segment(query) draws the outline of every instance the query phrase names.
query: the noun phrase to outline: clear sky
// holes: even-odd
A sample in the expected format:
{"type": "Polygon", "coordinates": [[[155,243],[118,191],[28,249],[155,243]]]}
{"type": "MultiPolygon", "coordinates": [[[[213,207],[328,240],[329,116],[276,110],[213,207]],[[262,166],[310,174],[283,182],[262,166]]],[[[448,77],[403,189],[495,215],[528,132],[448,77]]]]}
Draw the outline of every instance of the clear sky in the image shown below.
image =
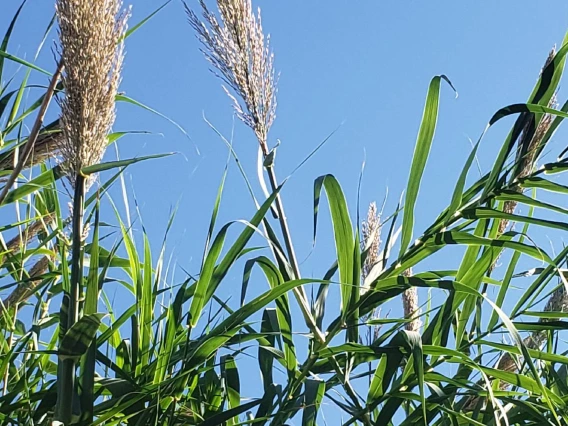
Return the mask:
{"type": "MultiPolygon", "coordinates": [[[[323,149],[293,176],[283,194],[301,259],[311,251],[313,179],[324,173],[334,173],[342,183],[354,216],[358,175],[363,161],[367,159],[361,198],[363,211],[370,200],[381,202],[388,186],[390,195],[386,210],[392,210],[405,185],[428,84],[433,75],[445,73],[460,92],[457,101],[448,86],[442,88],[439,124],[418,204],[417,230],[427,225],[450,198],[453,178],[459,173],[471,146],[469,140],[478,138],[490,116],[501,106],[526,100],[550,48],[561,40],[568,27],[568,3],[562,0],[543,3],[525,0],[421,2],[415,1],[255,1],[262,10],[265,31],[271,34],[277,69],[280,73],[277,118],[270,135],[271,142],[282,140],[277,159],[278,175],[284,177],[328,134],[344,123],[323,149]]],[[[178,218],[175,225],[176,257],[180,263],[195,270],[215,193],[228,154],[225,146],[203,120],[203,114],[228,137],[233,123],[231,106],[219,83],[209,71],[186,19],[181,2],[175,0],[128,40],[122,91],[173,119],[187,130],[191,141],[166,121],[129,105],[120,105],[115,130],[148,130],[156,135],[126,136],[119,145],[122,157],[174,151],[181,155],[134,166],[128,171],[149,233],[160,235],[171,206],[181,198],[178,218]]],[[[31,59],[53,11],[52,1],[28,0],[9,51],[31,59]]],[[[253,207],[234,165],[231,169],[220,220],[248,217],[253,207]]],[[[252,180],[256,181],[256,143],[249,129],[236,122],[233,142],[252,180]]],[[[509,123],[488,134],[480,154],[481,167],[486,171],[509,123]]],[[[133,0],[132,26],[160,5],[158,1],[133,0]]],[[[38,65],[53,70],[51,47],[57,35],[52,31],[38,65]]],[[[5,28],[19,2],[9,0],[0,17],[0,28],[5,28]]],[[[321,272],[327,265],[315,261],[303,266],[306,274],[321,272]]],[[[325,240],[321,239],[311,260],[327,258],[325,240]]],[[[34,80],[45,83],[44,76],[34,80]]]]}
{"type": "MultiPolygon", "coordinates": [[[[324,173],[332,173],[341,181],[355,220],[357,183],[362,164],[366,160],[361,198],[362,215],[370,201],[382,202],[388,188],[387,214],[393,210],[405,186],[429,80],[436,74],[447,74],[459,93],[458,100],[446,85],[442,88],[439,124],[417,206],[416,229],[420,231],[430,224],[450,200],[453,184],[471,148],[470,139],[477,140],[492,114],[502,106],[526,101],[551,46],[559,44],[568,28],[568,3],[564,0],[435,1],[377,0],[328,1],[304,0],[258,0],[253,3],[262,8],[264,30],[270,34],[280,75],[277,118],[270,135],[271,143],[282,140],[277,157],[277,173],[284,178],[327,135],[342,125],[328,143],[292,177],[282,193],[300,260],[311,253],[313,180],[324,173]]],[[[198,271],[210,213],[227,156],[227,148],[203,120],[203,114],[228,138],[233,126],[232,108],[219,83],[210,72],[184,14],[181,2],[175,0],[127,41],[127,53],[121,90],[178,122],[190,134],[190,140],[166,121],[130,105],[119,105],[115,130],[146,130],[155,134],[123,137],[119,145],[122,158],[176,150],[180,155],[130,167],[126,184],[135,192],[147,230],[157,249],[171,208],[180,199],[179,210],[170,241],[170,252],[179,265],[194,273],[198,271]]],[[[53,11],[52,1],[28,0],[9,51],[30,60],[53,11]]],[[[254,207],[233,162],[229,175],[218,223],[251,217],[254,207]]],[[[310,258],[301,265],[304,275],[321,277],[333,260],[333,246],[326,209],[319,226],[323,231],[310,258]]],[[[252,181],[256,182],[256,143],[250,130],[238,122],[234,124],[234,145],[252,181]]],[[[479,157],[482,170],[487,171],[512,121],[505,121],[486,136],[479,157]]],[[[132,26],[161,4],[147,0],[133,0],[132,26]]],[[[4,0],[0,17],[1,33],[20,2],[4,0]]],[[[53,54],[46,48],[37,64],[53,71],[53,54]]],[[[558,146],[566,145],[565,133],[557,133],[554,142],[558,146]]],[[[240,288],[240,274],[233,274],[234,289],[240,288]]],[[[52,46],[57,34],[51,33],[46,47],[52,46]]],[[[35,76],[34,81],[46,84],[46,78],[35,76]]]]}

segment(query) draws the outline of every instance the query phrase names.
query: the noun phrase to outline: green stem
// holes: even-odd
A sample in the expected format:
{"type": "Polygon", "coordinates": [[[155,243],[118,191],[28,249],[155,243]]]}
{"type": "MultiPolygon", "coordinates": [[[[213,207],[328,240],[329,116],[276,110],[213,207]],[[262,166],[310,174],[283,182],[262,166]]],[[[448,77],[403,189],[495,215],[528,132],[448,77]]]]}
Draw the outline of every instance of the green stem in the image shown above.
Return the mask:
{"type": "MultiPolygon", "coordinates": [[[[298,261],[295,253],[289,228],[280,194],[277,194],[275,201],[276,210],[288,257],[295,279],[301,279],[298,261]]],[[[311,314],[307,296],[302,286],[294,288],[293,292],[297,300],[307,325],[317,342],[319,346],[325,346],[325,335],[320,331],[311,314]]],[[[292,381],[292,385],[287,387],[287,391],[284,392],[284,397],[280,399],[280,407],[284,408],[291,402],[290,398],[295,390],[302,384],[309,371],[310,366],[317,360],[317,355],[311,354],[310,361],[299,377],[292,381]]],[[[279,185],[273,165],[264,168],[267,172],[272,191],[275,192],[279,185]]],[[[286,410],[280,410],[273,423],[276,425],[283,424],[286,410]]]]}
{"type": "MultiPolygon", "coordinates": [[[[280,194],[277,194],[275,201],[276,209],[278,214],[278,218],[283,236],[286,249],[295,279],[300,279],[301,277],[298,262],[295,253],[289,228],[284,211],[283,205],[280,194]]],[[[266,168],[269,178],[272,190],[273,192],[279,187],[274,169],[272,166],[266,168]]]]}
{"type": "MultiPolygon", "coordinates": [[[[67,331],[79,320],[79,303],[83,264],[82,247],[84,200],[85,192],[85,177],[79,173],[76,178],[73,207],[72,229],[73,234],[72,247],[71,271],[69,295],[69,305],[67,327],[67,331]]],[[[76,360],[73,358],[62,360],[61,381],[60,393],[57,402],[60,419],[66,426],[72,422],[72,416],[73,400],[75,396],[75,378],[76,360]]]]}
{"type": "MultiPolygon", "coordinates": [[[[280,194],[276,195],[275,204],[278,215],[278,219],[283,237],[289,261],[294,275],[293,279],[301,279],[298,261],[295,253],[289,228],[280,194]]],[[[319,344],[324,344],[325,340],[325,335],[320,331],[311,314],[307,296],[303,286],[294,288],[293,292],[297,300],[308,327],[319,344]]],[[[273,165],[266,167],[272,191],[276,191],[278,187],[278,183],[273,165]]]]}

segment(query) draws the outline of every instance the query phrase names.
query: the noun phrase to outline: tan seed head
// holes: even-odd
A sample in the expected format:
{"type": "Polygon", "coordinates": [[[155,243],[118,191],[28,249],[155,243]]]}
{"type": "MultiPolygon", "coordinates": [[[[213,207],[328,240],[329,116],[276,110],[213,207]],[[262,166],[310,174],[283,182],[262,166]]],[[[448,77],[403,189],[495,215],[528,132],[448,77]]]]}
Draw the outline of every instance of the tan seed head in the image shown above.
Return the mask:
{"type": "Polygon", "coordinates": [[[238,117],[253,130],[263,150],[264,155],[268,155],[267,139],[269,130],[275,118],[276,102],[276,83],[273,63],[274,56],[270,49],[270,36],[265,38],[262,27],[260,10],[255,14],[252,8],[251,0],[217,0],[220,20],[208,9],[203,0],[200,0],[203,21],[186,5],[189,22],[196,32],[197,36],[203,47],[202,51],[213,67],[213,72],[225,82],[224,90],[231,99],[238,117]]]}
{"type": "Polygon", "coordinates": [[[64,167],[68,168],[71,176],[77,175],[82,168],[99,163],[105,151],[107,143],[107,136],[115,119],[115,98],[120,80],[120,73],[123,60],[123,44],[121,40],[125,30],[128,13],[121,12],[122,4],[120,0],[56,0],[56,9],[61,47],[61,58],[64,68],[62,79],[66,95],[60,100],[62,135],[60,147],[64,167]]]}

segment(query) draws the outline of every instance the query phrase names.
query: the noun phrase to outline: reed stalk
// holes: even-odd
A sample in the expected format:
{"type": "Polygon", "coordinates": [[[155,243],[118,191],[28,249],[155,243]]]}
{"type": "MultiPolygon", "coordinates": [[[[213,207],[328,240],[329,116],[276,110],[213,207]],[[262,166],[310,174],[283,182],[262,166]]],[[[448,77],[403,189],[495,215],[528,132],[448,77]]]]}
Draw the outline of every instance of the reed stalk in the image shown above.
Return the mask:
{"type": "MultiPolygon", "coordinates": [[[[91,3],[80,0],[58,0],[56,6],[61,46],[61,61],[65,68],[63,79],[65,97],[60,102],[61,112],[60,121],[63,135],[59,149],[62,157],[62,164],[74,189],[72,218],[71,275],[66,293],[68,304],[66,330],[70,329],[79,319],[80,302],[83,274],[83,219],[85,194],[92,178],[81,172],[84,168],[101,162],[107,145],[107,137],[115,118],[115,107],[114,102],[120,80],[120,74],[123,58],[123,48],[122,37],[125,31],[128,14],[121,12],[122,4],[119,0],[100,0],[91,3]]],[[[57,413],[58,419],[67,425],[72,421],[72,409],[75,396],[75,381],[77,358],[60,359],[57,413]]]]}

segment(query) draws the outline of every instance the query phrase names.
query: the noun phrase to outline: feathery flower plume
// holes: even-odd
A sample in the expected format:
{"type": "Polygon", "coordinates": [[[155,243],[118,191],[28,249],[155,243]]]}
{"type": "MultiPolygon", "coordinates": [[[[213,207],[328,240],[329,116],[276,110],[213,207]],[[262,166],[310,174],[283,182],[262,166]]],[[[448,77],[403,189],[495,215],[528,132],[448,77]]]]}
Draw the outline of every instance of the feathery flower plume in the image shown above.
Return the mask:
{"type": "Polygon", "coordinates": [[[59,101],[61,109],[61,124],[63,136],[60,141],[60,149],[64,167],[68,169],[72,184],[82,168],[99,163],[103,156],[107,143],[107,136],[115,119],[115,98],[120,80],[120,75],[123,59],[123,44],[121,40],[125,30],[128,12],[121,12],[122,2],[118,0],[99,0],[95,1],[73,0],[56,0],[56,8],[61,46],[61,58],[64,68],[62,79],[65,90],[65,97],[59,101]]]}
{"type": "Polygon", "coordinates": [[[41,231],[45,230],[47,225],[51,224],[54,220],[54,215],[48,215],[39,220],[34,222],[29,226],[20,234],[16,236],[10,240],[6,244],[6,248],[9,253],[17,253],[21,248],[27,244],[37,236],[41,231]]]}
{"type": "MultiPolygon", "coordinates": [[[[568,312],[568,294],[564,285],[560,285],[551,295],[544,309],[544,312],[560,312],[564,313],[568,312]]],[[[503,371],[517,373],[521,364],[517,357],[506,351],[497,362],[497,369],[503,371]]],[[[530,335],[523,339],[523,343],[530,349],[539,350],[545,342],[548,337],[546,331],[536,330],[530,335]]],[[[480,397],[472,397],[464,406],[464,410],[468,411],[473,410],[478,403],[481,403],[480,397]]],[[[501,381],[499,385],[499,390],[507,390],[510,386],[509,382],[501,381]]],[[[551,320],[542,317],[539,322],[544,323],[551,320]]]]}
{"type": "MultiPolygon", "coordinates": [[[[536,154],[539,150],[544,137],[552,124],[553,120],[553,116],[549,114],[544,114],[531,137],[530,132],[530,124],[525,127],[519,139],[517,151],[517,156],[516,161],[518,165],[518,173],[514,178],[517,180],[528,176],[533,170],[537,159],[536,154]]],[[[568,310],[568,296],[564,287],[563,285],[553,293],[546,306],[544,311],[559,311],[564,312],[568,310]]],[[[509,353],[504,353],[499,360],[497,364],[497,369],[510,372],[517,372],[519,364],[514,356],[509,353]]],[[[536,331],[524,339],[524,344],[531,349],[539,349],[546,339],[546,333],[540,331],[536,331]]],[[[517,206],[517,201],[506,201],[503,207],[503,211],[510,214],[514,213],[517,206]]],[[[464,406],[464,410],[472,410],[480,401],[480,397],[472,397],[464,406]]],[[[554,47],[549,53],[541,72],[546,68],[554,58],[556,54],[556,50],[554,47]]],[[[498,233],[502,235],[509,224],[509,219],[502,219],[499,224],[498,233]]],[[[548,106],[554,109],[557,105],[556,96],[552,96],[548,106]]],[[[510,385],[506,382],[501,382],[499,386],[501,390],[507,389],[510,385]]],[[[493,271],[498,259],[489,267],[489,274],[493,271]]],[[[517,185],[512,188],[517,192],[521,192],[521,188],[517,185]]],[[[541,319],[541,322],[546,321],[546,319],[541,319]]]]}
{"type": "MultiPolygon", "coordinates": [[[[552,125],[553,117],[551,114],[545,114],[541,119],[532,137],[528,143],[527,150],[523,155],[523,149],[519,149],[518,153],[519,171],[517,179],[521,179],[529,175],[533,171],[536,160],[536,153],[544,137],[552,125]]],[[[510,214],[514,213],[518,202],[512,201],[505,201],[503,211],[510,214]]],[[[509,222],[506,218],[500,221],[499,230],[499,234],[502,234],[506,229],[509,222]]],[[[548,106],[550,108],[557,108],[557,103],[556,96],[553,96],[548,106]]],[[[521,141],[525,138],[528,130],[526,127],[521,136],[521,141]]],[[[517,185],[512,189],[517,192],[521,192],[521,189],[517,185]]],[[[523,142],[519,144],[522,146],[523,142]]]]}
{"type": "Polygon", "coordinates": [[[238,117],[254,131],[265,157],[269,152],[267,142],[268,133],[275,117],[276,103],[276,85],[273,54],[270,49],[270,36],[264,37],[259,8],[256,16],[253,12],[251,0],[217,0],[221,23],[207,7],[203,0],[200,0],[203,21],[185,4],[189,21],[203,46],[202,51],[213,67],[213,73],[227,84],[223,88],[231,99],[238,117]],[[229,90],[233,91],[234,95],[229,90]]]}
{"type": "MultiPolygon", "coordinates": [[[[369,206],[366,221],[363,222],[362,227],[362,231],[361,250],[368,250],[366,258],[363,267],[363,274],[362,281],[365,282],[365,279],[369,274],[374,265],[379,262],[379,251],[381,240],[381,234],[380,213],[378,213],[376,203],[372,202],[369,206]]],[[[363,294],[368,291],[368,287],[364,285],[361,288],[360,293],[363,294]]]]}
{"type": "MultiPolygon", "coordinates": [[[[54,215],[50,215],[34,222],[22,232],[7,242],[5,246],[6,252],[13,255],[19,252],[39,234],[43,230],[54,221],[54,215]]],[[[3,302],[4,308],[8,309],[25,300],[33,294],[33,290],[42,280],[31,280],[20,283],[9,296],[7,296],[3,302]]],[[[32,278],[42,275],[47,270],[49,257],[43,256],[30,270],[28,275],[32,278]]],[[[5,262],[6,256],[4,255],[0,255],[0,261],[5,262]]]]}
{"type": "MultiPolygon", "coordinates": [[[[549,114],[544,114],[531,137],[529,132],[530,123],[524,128],[519,140],[516,161],[518,165],[518,172],[514,179],[521,179],[529,175],[533,170],[537,159],[535,158],[543,139],[553,122],[553,116],[549,114]]],[[[516,201],[505,201],[503,211],[510,214],[514,213],[517,205],[516,201]]],[[[550,51],[541,73],[547,67],[554,58],[557,50],[554,48],[550,51]]],[[[509,223],[508,219],[502,219],[499,225],[499,235],[504,233],[509,223]]],[[[557,103],[556,96],[552,96],[548,106],[550,108],[557,108],[557,103]]],[[[517,192],[521,191],[520,187],[516,186],[512,189],[517,192]]]]}
{"type": "Polygon", "coordinates": [[[19,304],[25,301],[32,296],[36,288],[42,281],[41,276],[48,271],[49,267],[50,256],[43,256],[31,268],[28,273],[30,280],[27,280],[19,284],[16,288],[2,303],[5,310],[9,310],[19,304]]]}
{"type": "MultiPolygon", "coordinates": [[[[543,312],[568,312],[568,295],[564,285],[561,285],[558,289],[553,292],[548,301],[543,312]]],[[[530,336],[526,337],[523,341],[528,348],[537,350],[539,350],[548,337],[546,331],[536,330],[530,336]]],[[[518,364],[510,353],[505,353],[500,360],[497,368],[504,371],[509,371],[516,372],[518,369],[518,364]]],[[[539,322],[544,323],[550,320],[542,317],[539,322]]],[[[510,385],[504,382],[502,385],[502,389],[506,388],[510,385]]]]}
{"type": "MultiPolygon", "coordinates": [[[[62,135],[60,131],[55,133],[46,133],[38,136],[30,156],[24,164],[22,170],[27,169],[42,163],[51,158],[56,158],[59,153],[59,147],[61,143],[62,135]]],[[[13,170],[16,164],[16,160],[15,149],[13,149],[0,154],[0,171],[4,171],[13,170]]]]}
{"type": "MultiPolygon", "coordinates": [[[[568,312],[568,294],[565,285],[560,285],[551,295],[544,309],[545,312],[560,312],[564,313],[568,312]]],[[[526,343],[529,348],[534,349],[540,348],[547,338],[548,336],[546,331],[538,330],[533,332],[526,343]]],[[[538,322],[547,322],[551,319],[541,318],[538,322]]]]}
{"type": "MultiPolygon", "coordinates": [[[[417,288],[415,287],[411,287],[403,292],[402,297],[404,317],[406,319],[413,319],[405,325],[405,329],[409,331],[414,331],[418,332],[422,325],[422,323],[419,317],[420,313],[417,288]]],[[[408,277],[412,276],[412,269],[410,268],[403,272],[403,276],[408,277]]]]}

